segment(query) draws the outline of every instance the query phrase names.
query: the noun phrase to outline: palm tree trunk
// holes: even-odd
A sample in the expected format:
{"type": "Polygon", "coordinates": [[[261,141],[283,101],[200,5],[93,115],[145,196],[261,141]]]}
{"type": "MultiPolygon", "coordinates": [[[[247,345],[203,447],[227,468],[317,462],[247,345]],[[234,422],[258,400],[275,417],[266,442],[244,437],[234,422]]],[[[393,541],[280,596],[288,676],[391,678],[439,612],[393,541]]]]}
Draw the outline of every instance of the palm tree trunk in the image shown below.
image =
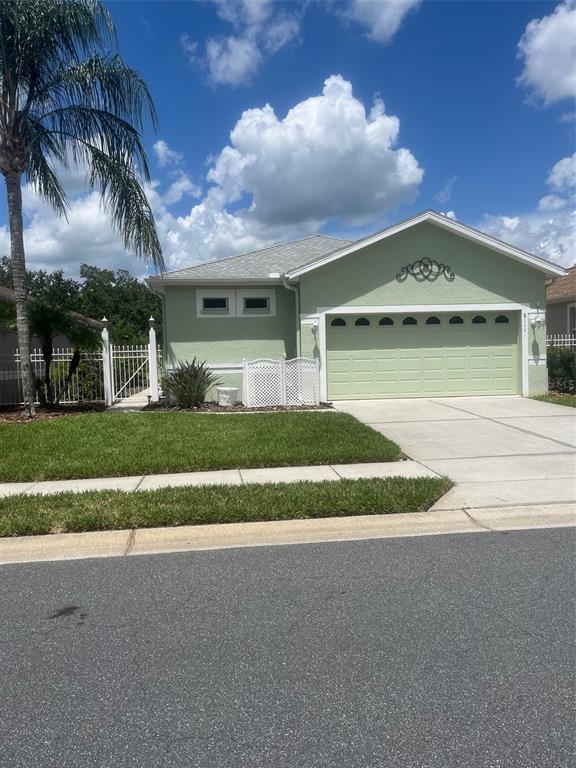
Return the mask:
{"type": "Polygon", "coordinates": [[[23,235],[23,228],[21,182],[21,173],[16,171],[9,171],[5,173],[11,242],[11,263],[16,309],[17,331],[25,411],[29,416],[33,416],[35,411],[35,394],[34,375],[30,358],[31,352],[31,345],[27,298],[26,269],[23,235]]]}

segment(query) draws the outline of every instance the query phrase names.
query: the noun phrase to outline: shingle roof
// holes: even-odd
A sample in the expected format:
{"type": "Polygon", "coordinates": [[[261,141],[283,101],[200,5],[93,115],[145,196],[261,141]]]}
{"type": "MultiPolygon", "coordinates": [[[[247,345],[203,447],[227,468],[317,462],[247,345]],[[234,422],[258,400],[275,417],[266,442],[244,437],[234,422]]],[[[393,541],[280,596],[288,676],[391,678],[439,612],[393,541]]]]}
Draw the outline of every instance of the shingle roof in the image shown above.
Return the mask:
{"type": "Polygon", "coordinates": [[[562,277],[555,278],[547,285],[546,292],[547,301],[552,302],[576,300],[576,264],[567,270],[567,274],[562,277]]]}
{"type": "MultiPolygon", "coordinates": [[[[277,278],[286,272],[314,261],[351,243],[352,241],[321,235],[315,235],[299,240],[279,244],[255,251],[166,273],[162,277],[171,281],[203,280],[268,280],[275,276],[277,278]]],[[[162,278],[156,277],[155,281],[162,278]]]]}

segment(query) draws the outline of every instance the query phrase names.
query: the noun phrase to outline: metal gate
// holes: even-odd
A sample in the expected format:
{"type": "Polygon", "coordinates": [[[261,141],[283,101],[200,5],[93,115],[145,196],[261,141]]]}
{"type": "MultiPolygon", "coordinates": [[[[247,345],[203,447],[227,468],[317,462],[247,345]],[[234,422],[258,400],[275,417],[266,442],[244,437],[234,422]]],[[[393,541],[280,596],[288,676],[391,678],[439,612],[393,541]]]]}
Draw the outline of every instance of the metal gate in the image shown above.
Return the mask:
{"type": "Polygon", "coordinates": [[[149,394],[150,382],[149,359],[149,346],[137,346],[111,346],[111,359],[114,401],[124,400],[139,394],[145,395],[149,394]]]}

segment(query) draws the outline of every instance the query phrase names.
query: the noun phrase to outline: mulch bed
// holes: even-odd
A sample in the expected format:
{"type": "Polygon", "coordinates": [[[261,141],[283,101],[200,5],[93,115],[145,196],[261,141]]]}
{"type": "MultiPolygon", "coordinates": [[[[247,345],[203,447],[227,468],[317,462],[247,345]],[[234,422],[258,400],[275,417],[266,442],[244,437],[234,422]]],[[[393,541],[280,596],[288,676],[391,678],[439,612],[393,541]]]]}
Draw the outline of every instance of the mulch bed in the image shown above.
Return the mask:
{"type": "Polygon", "coordinates": [[[232,406],[221,406],[214,402],[208,402],[197,408],[181,408],[177,406],[169,406],[163,400],[155,403],[150,403],[142,409],[145,411],[163,411],[193,413],[220,413],[243,412],[275,412],[298,411],[312,411],[332,409],[331,405],[326,403],[315,406],[304,405],[294,406],[279,406],[253,407],[249,408],[240,403],[232,406]]]}
{"type": "MultiPolygon", "coordinates": [[[[74,404],[50,407],[37,407],[34,420],[46,420],[72,416],[92,412],[101,412],[106,410],[106,404],[97,402],[87,402],[74,404]]],[[[24,423],[31,421],[25,415],[21,406],[0,409],[0,422],[24,423]]]]}

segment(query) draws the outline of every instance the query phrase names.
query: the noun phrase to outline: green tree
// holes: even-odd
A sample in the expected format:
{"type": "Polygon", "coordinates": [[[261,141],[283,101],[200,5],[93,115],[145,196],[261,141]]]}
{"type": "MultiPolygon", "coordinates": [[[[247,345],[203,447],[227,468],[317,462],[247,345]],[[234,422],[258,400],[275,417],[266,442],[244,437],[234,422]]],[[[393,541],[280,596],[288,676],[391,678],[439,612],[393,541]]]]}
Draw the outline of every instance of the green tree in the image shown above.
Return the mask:
{"type": "Polygon", "coordinates": [[[0,0],[0,170],[6,182],[11,248],[11,267],[16,300],[17,324],[26,410],[30,416],[34,411],[34,380],[30,357],[30,328],[28,312],[21,187],[23,178],[32,183],[40,195],[61,215],[66,215],[68,200],[57,173],[58,168],[86,169],[88,186],[99,190],[113,223],[127,247],[162,269],[163,260],[153,216],[142,185],[149,177],[148,165],[140,134],[146,117],[157,123],[151,95],[140,75],[128,66],[118,54],[110,55],[106,51],[117,42],[112,17],[100,0],[0,0]]]}
{"type": "Polygon", "coordinates": [[[80,293],[82,313],[100,320],[104,314],[108,319],[111,337],[115,344],[140,344],[147,343],[148,337],[149,319],[152,315],[157,321],[156,327],[159,334],[161,333],[161,307],[159,297],[151,292],[144,283],[131,275],[125,270],[112,271],[85,264],[80,266],[80,275],[83,281],[80,293]]]}
{"type": "MultiPolygon", "coordinates": [[[[149,317],[155,317],[158,336],[162,331],[160,298],[151,292],[144,283],[124,270],[113,271],[82,263],[80,269],[81,282],[67,277],[61,269],[54,272],[27,270],[27,288],[29,296],[49,306],[79,312],[98,321],[104,315],[108,318],[111,337],[115,344],[146,344],[148,339],[149,317]]],[[[4,256],[0,261],[0,284],[13,288],[10,259],[4,256]]]]}

